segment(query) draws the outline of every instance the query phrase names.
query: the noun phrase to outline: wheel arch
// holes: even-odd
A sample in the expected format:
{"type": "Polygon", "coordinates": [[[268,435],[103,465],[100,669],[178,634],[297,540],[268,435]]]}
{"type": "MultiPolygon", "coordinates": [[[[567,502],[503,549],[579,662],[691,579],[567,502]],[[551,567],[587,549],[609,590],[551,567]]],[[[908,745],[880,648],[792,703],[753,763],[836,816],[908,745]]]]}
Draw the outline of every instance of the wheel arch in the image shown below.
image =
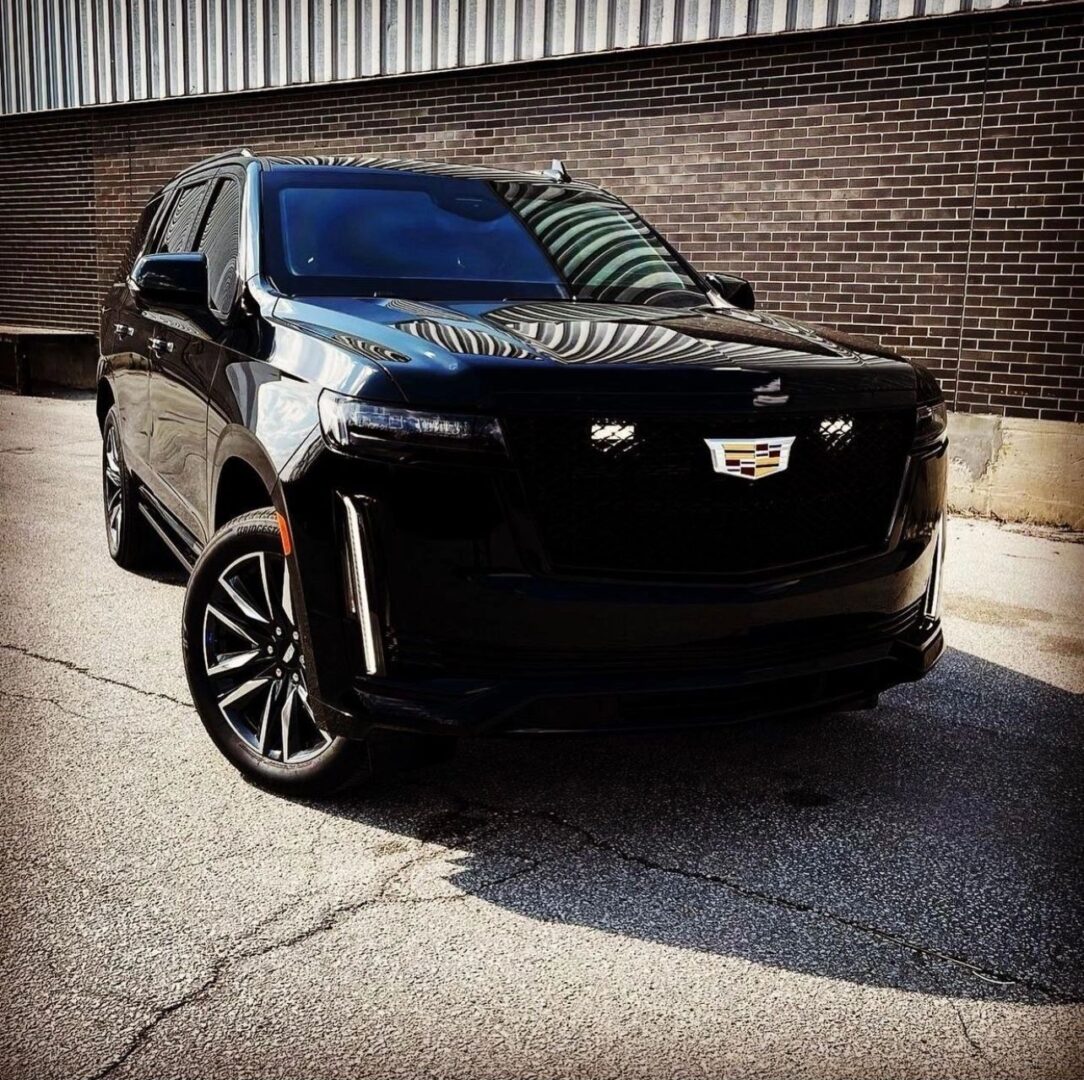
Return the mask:
{"type": "Polygon", "coordinates": [[[276,471],[266,454],[251,435],[242,429],[234,429],[220,441],[213,471],[211,502],[211,535],[228,522],[251,510],[275,507],[276,471]]]}
{"type": "Polygon", "coordinates": [[[103,377],[98,380],[96,391],[96,413],[100,432],[104,429],[105,419],[110,409],[115,403],[115,396],[111,384],[107,378],[103,377]]]}

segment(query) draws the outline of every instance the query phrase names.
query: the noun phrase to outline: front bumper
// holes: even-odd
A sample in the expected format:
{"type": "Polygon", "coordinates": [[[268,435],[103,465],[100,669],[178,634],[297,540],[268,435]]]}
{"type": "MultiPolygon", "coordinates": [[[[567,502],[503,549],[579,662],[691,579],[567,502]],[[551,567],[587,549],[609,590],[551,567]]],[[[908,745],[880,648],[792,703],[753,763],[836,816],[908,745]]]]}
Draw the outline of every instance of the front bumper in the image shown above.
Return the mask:
{"type": "Polygon", "coordinates": [[[317,722],[335,734],[360,738],[379,728],[453,734],[653,728],[730,721],[862,704],[893,685],[924,676],[944,650],[939,623],[925,615],[924,603],[934,564],[945,491],[944,448],[910,459],[891,533],[879,553],[740,580],[646,580],[562,575],[534,559],[508,490],[507,474],[356,461],[318,450],[305,458],[305,469],[283,476],[282,497],[294,539],[294,568],[301,582],[299,616],[317,722]],[[359,509],[377,650],[368,649],[352,595],[347,504],[359,509]]]}
{"type": "Polygon", "coordinates": [[[901,683],[920,679],[937,663],[945,647],[940,624],[918,618],[899,636],[789,663],[760,668],[724,668],[696,673],[601,674],[582,676],[489,680],[459,679],[359,681],[354,690],[351,709],[324,707],[323,721],[330,732],[347,737],[363,737],[375,728],[462,735],[624,731],[733,723],[768,717],[819,712],[868,705],[883,691],[901,683]]]}

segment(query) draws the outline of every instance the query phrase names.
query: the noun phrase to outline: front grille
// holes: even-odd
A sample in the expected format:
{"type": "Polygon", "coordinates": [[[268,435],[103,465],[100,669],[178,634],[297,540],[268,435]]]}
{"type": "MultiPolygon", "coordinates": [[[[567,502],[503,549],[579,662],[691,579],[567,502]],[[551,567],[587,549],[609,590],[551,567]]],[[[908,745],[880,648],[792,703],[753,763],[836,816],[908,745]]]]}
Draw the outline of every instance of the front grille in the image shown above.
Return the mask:
{"type": "Polygon", "coordinates": [[[885,543],[914,427],[913,409],[898,410],[736,415],[581,415],[519,414],[502,417],[502,425],[548,560],[555,569],[568,572],[742,574],[873,550],[885,543]],[[755,480],[714,472],[706,438],[761,440],[793,437],[787,469],[755,480]]]}

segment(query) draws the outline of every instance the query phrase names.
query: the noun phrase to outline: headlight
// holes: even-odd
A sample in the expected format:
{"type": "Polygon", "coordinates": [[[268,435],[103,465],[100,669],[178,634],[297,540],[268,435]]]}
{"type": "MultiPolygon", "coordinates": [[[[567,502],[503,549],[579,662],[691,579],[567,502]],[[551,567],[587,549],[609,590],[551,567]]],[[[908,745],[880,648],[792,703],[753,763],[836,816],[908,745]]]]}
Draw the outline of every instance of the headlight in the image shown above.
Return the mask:
{"type": "Polygon", "coordinates": [[[504,440],[497,418],[468,414],[456,414],[422,411],[376,404],[325,390],[318,401],[323,435],[333,447],[348,452],[379,444],[398,444],[402,446],[441,447],[465,450],[504,451],[504,440]]]}
{"type": "Polygon", "coordinates": [[[915,445],[927,445],[938,441],[943,437],[947,427],[947,408],[943,402],[918,405],[916,421],[915,445]]]}

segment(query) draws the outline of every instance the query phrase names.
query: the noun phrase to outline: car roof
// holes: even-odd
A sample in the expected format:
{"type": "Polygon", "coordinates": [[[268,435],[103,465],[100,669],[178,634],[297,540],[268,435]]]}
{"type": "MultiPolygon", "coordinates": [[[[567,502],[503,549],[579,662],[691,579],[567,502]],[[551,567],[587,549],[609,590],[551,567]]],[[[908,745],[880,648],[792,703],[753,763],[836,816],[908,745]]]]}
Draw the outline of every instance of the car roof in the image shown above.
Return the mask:
{"type": "Polygon", "coordinates": [[[559,180],[540,171],[513,170],[399,157],[368,155],[276,155],[254,154],[246,149],[237,149],[206,159],[194,164],[179,174],[172,183],[189,175],[211,167],[256,162],[264,169],[304,166],[313,167],[349,167],[411,172],[456,178],[525,183],[550,183],[594,191],[598,190],[597,186],[581,180],[559,180]]]}

